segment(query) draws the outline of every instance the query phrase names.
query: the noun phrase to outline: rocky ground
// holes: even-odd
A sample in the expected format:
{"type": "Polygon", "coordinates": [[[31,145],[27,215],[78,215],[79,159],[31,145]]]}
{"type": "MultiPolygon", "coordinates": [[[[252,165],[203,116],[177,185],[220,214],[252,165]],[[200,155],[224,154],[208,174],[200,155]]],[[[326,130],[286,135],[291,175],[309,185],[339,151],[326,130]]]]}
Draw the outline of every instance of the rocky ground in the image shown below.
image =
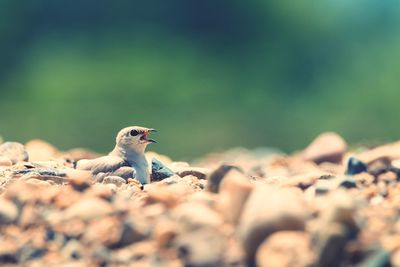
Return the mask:
{"type": "Polygon", "coordinates": [[[152,183],[144,186],[134,179],[125,180],[115,176],[109,176],[101,183],[95,183],[90,173],[73,169],[74,160],[98,157],[95,153],[82,149],[61,152],[44,141],[35,140],[23,145],[16,143],[3,143],[0,147],[0,266],[202,266],[258,266],[263,267],[286,266],[365,266],[369,267],[400,266],[400,182],[400,142],[368,149],[349,150],[345,141],[333,132],[320,135],[304,151],[291,155],[274,154],[267,150],[233,150],[225,153],[209,155],[192,165],[185,162],[175,162],[165,156],[149,152],[147,156],[152,165],[152,183]]]}

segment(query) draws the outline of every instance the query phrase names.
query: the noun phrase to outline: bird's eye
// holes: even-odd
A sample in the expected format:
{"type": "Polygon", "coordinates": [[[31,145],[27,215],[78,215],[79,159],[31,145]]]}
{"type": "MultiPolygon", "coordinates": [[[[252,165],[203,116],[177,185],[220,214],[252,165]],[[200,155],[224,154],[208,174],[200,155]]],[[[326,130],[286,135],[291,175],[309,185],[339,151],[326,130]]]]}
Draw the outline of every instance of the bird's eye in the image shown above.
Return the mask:
{"type": "Polygon", "coordinates": [[[131,136],[136,136],[140,133],[136,130],[131,130],[130,133],[131,136]]]}

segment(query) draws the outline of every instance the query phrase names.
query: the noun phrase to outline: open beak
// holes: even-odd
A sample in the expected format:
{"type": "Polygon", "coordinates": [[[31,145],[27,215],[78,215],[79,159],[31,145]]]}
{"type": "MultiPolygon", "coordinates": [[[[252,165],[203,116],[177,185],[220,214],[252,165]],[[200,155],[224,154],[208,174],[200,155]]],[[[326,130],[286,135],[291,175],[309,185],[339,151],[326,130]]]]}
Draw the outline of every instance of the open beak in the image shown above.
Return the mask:
{"type": "Polygon", "coordinates": [[[149,143],[156,143],[158,142],[153,139],[150,139],[148,138],[149,134],[153,132],[157,132],[157,130],[155,129],[148,129],[141,137],[140,139],[149,143]]]}

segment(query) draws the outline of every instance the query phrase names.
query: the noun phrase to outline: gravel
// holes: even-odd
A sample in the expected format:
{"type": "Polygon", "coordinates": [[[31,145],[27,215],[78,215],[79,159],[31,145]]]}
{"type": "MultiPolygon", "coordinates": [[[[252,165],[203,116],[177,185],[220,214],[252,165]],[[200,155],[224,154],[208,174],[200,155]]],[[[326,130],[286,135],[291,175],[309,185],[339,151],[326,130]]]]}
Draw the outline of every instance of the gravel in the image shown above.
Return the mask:
{"type": "Polygon", "coordinates": [[[289,155],[267,153],[242,149],[207,155],[192,164],[173,160],[166,156],[152,152],[146,153],[152,168],[152,183],[144,185],[134,179],[109,175],[98,181],[91,173],[73,169],[74,161],[83,158],[92,158],[99,155],[80,148],[64,152],[41,140],[34,140],[25,145],[7,142],[0,145],[0,266],[197,266],[202,267],[225,266],[269,266],[400,266],[400,225],[399,221],[400,193],[400,142],[369,149],[350,150],[342,137],[331,132],[321,135],[302,151],[289,155]]]}

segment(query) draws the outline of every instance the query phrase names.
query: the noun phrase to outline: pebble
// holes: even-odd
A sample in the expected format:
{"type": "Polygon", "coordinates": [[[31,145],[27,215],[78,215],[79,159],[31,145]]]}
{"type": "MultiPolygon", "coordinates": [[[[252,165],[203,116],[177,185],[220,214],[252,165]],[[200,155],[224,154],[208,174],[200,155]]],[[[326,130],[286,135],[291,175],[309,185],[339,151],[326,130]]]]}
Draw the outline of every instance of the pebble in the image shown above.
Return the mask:
{"type": "Polygon", "coordinates": [[[209,172],[209,170],[205,168],[193,167],[183,167],[178,169],[175,173],[181,177],[190,176],[194,176],[198,178],[199,179],[206,179],[207,176],[209,172]]]}
{"type": "MultiPolygon", "coordinates": [[[[43,154],[32,154],[31,160],[42,159],[47,161],[24,162],[20,160],[15,164],[5,156],[5,164],[0,169],[0,265],[23,266],[203,266],[243,267],[248,266],[310,266],[397,266],[400,261],[400,224],[398,220],[398,207],[400,203],[400,142],[369,149],[349,151],[336,149],[334,154],[331,144],[318,147],[318,157],[305,161],[305,152],[291,155],[269,155],[244,149],[238,149],[205,157],[195,162],[197,168],[186,162],[173,162],[170,158],[151,152],[146,155],[147,159],[155,158],[170,171],[166,178],[143,185],[133,178],[103,176],[102,182],[96,181],[90,172],[74,170],[72,166],[74,158],[51,147],[44,148],[46,144],[35,141],[27,144],[27,151],[43,145],[43,154]],[[343,158],[351,153],[349,161],[338,161],[339,155],[343,158]]],[[[83,149],[77,158],[94,156],[83,149]]]]}
{"type": "Polygon", "coordinates": [[[343,157],[347,150],[347,144],[343,138],[337,134],[332,132],[328,132],[320,135],[304,150],[303,155],[304,160],[308,161],[312,161],[318,164],[324,162],[341,163],[343,157]]]}
{"type": "Polygon", "coordinates": [[[317,261],[319,266],[330,267],[334,267],[341,266],[345,258],[345,247],[348,241],[345,227],[339,224],[331,224],[325,227],[318,243],[320,250],[318,253],[319,256],[317,261]]]}
{"type": "Polygon", "coordinates": [[[221,182],[227,173],[231,171],[241,171],[236,166],[223,164],[217,168],[212,172],[210,174],[207,178],[207,191],[215,193],[219,193],[219,187],[221,182]]]}
{"type": "Polygon", "coordinates": [[[108,176],[104,178],[103,181],[104,184],[113,184],[117,186],[118,187],[122,186],[122,185],[127,183],[128,182],[124,179],[118,176],[108,176]]]}
{"type": "Polygon", "coordinates": [[[173,217],[182,224],[185,229],[190,230],[194,230],[203,227],[211,227],[216,228],[223,224],[223,218],[220,213],[217,212],[202,204],[196,203],[192,203],[188,202],[180,205],[175,208],[172,213],[173,217]]]}
{"type": "Polygon", "coordinates": [[[366,164],[354,157],[350,157],[348,160],[347,165],[346,175],[353,175],[368,171],[368,167],[366,164]]]}
{"type": "Polygon", "coordinates": [[[305,267],[312,266],[315,261],[315,256],[311,244],[311,239],[310,235],[304,232],[296,231],[282,231],[273,234],[261,244],[257,251],[256,257],[257,265],[259,267],[290,267],[294,266],[301,267],[305,267]]]}
{"type": "Polygon", "coordinates": [[[194,231],[188,232],[177,237],[174,245],[177,249],[180,258],[182,258],[185,266],[201,267],[212,266],[223,266],[222,257],[225,249],[223,236],[216,230],[212,228],[204,228],[194,231]]]}
{"type": "Polygon", "coordinates": [[[0,224],[9,224],[15,222],[18,216],[18,209],[16,205],[12,202],[3,198],[0,198],[0,224]]]}
{"type": "Polygon", "coordinates": [[[153,158],[151,162],[151,180],[154,181],[159,181],[166,178],[173,176],[175,173],[161,162],[161,161],[155,158],[153,158]]]}
{"type": "Polygon", "coordinates": [[[259,186],[254,188],[245,205],[240,219],[237,231],[247,254],[248,261],[252,263],[258,247],[267,237],[275,232],[285,230],[304,230],[307,213],[305,204],[299,196],[293,190],[287,189],[279,189],[268,186],[259,186]],[[285,203],[285,205],[280,204],[285,203]]]}
{"type": "Polygon", "coordinates": [[[6,142],[0,145],[0,156],[4,156],[9,158],[12,162],[14,165],[18,162],[24,161],[28,161],[29,157],[27,152],[22,144],[15,142],[6,142]]]}
{"type": "Polygon", "coordinates": [[[55,147],[48,143],[42,140],[32,140],[25,144],[25,148],[28,154],[31,161],[45,161],[54,159],[58,157],[60,153],[55,147]]]}
{"type": "Polygon", "coordinates": [[[221,183],[219,191],[220,191],[219,198],[220,196],[221,209],[223,212],[226,221],[231,222],[229,223],[237,224],[243,209],[244,205],[247,201],[248,197],[253,189],[254,185],[250,183],[249,179],[240,172],[236,170],[232,170],[227,173],[221,183]]]}
{"type": "Polygon", "coordinates": [[[69,220],[74,218],[78,218],[84,220],[89,220],[98,218],[104,216],[113,212],[113,207],[106,201],[99,198],[93,197],[88,197],[79,200],[65,210],[64,217],[65,220],[69,220]]]}
{"type": "Polygon", "coordinates": [[[12,162],[8,157],[4,156],[0,156],[0,166],[2,166],[7,167],[12,166],[12,162]]]}

